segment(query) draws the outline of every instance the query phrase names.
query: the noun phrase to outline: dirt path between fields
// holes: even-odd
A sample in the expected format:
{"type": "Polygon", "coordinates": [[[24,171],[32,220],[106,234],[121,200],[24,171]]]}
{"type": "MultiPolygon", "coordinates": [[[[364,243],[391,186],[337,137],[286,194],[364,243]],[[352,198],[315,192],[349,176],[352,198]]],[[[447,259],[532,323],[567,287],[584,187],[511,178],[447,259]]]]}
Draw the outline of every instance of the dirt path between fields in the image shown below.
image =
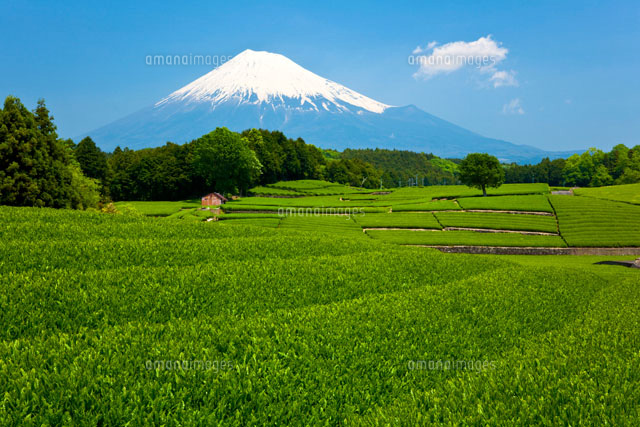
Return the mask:
{"type": "Polygon", "coordinates": [[[546,232],[533,231],[521,230],[514,230],[492,229],[478,228],[456,227],[445,227],[444,230],[447,231],[469,231],[489,233],[512,233],[528,235],[537,235],[556,236],[560,235],[558,233],[546,232]]]}
{"type": "Polygon", "coordinates": [[[488,254],[501,255],[587,255],[610,256],[636,256],[640,255],[640,247],[621,247],[617,248],[607,247],[574,247],[570,248],[548,247],[502,247],[480,246],[448,246],[426,245],[402,245],[408,246],[434,248],[446,253],[488,254]]]}
{"type": "Polygon", "coordinates": [[[414,228],[392,227],[363,227],[363,233],[369,230],[376,231],[393,230],[416,231],[470,231],[484,233],[511,233],[527,235],[535,235],[556,236],[560,235],[556,233],[521,230],[512,230],[494,229],[478,228],[456,227],[444,227],[443,229],[425,228],[414,228]]]}
{"type": "Polygon", "coordinates": [[[367,228],[362,228],[363,232],[370,230],[376,231],[381,230],[395,230],[414,231],[442,231],[441,229],[431,228],[413,228],[391,227],[369,227],[367,228]]]}
{"type": "Polygon", "coordinates": [[[575,187],[568,190],[562,190],[552,191],[551,194],[554,195],[566,195],[573,196],[574,194],[573,189],[577,187],[575,187]]]}
{"type": "Polygon", "coordinates": [[[423,210],[417,211],[396,211],[395,213],[401,214],[404,213],[426,213],[424,214],[432,213],[436,214],[442,212],[452,212],[456,213],[461,212],[490,213],[499,213],[516,214],[529,215],[550,216],[554,216],[554,214],[549,212],[529,211],[498,210],[487,210],[471,209],[467,210],[461,209],[456,210],[435,210],[427,211],[423,210]]]}
{"type": "Polygon", "coordinates": [[[498,213],[518,214],[529,215],[550,216],[554,216],[554,214],[549,212],[529,211],[524,211],[502,210],[479,210],[475,209],[477,210],[464,210],[464,212],[475,212],[498,213]]]}
{"type": "MultiPolygon", "coordinates": [[[[229,214],[269,214],[278,215],[282,217],[287,216],[287,214],[282,212],[277,211],[261,210],[236,210],[232,211],[228,211],[224,213],[229,214]]],[[[298,216],[305,216],[303,215],[312,216],[348,216],[352,214],[344,213],[327,213],[317,214],[310,213],[312,214],[298,214],[298,216]]],[[[295,213],[288,215],[291,216],[296,216],[296,214],[295,213]]]]}

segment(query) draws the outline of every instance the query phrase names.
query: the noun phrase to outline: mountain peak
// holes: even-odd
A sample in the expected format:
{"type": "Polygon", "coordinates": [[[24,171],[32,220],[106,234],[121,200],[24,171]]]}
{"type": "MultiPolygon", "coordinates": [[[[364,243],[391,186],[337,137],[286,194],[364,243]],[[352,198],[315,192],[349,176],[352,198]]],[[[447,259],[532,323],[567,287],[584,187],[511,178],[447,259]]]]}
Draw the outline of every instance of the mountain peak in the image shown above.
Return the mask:
{"type": "Polygon", "coordinates": [[[488,152],[508,161],[536,161],[554,155],[532,147],[514,145],[507,142],[484,137],[429,114],[414,106],[394,107],[376,101],[337,83],[314,74],[281,54],[247,49],[224,64],[171,94],[157,103],[89,133],[104,150],[111,151],[118,145],[138,148],[157,146],[168,141],[180,143],[196,139],[221,125],[238,132],[252,128],[278,130],[294,138],[300,137],[317,146],[336,149],[355,148],[376,148],[401,149],[432,153],[446,157],[461,157],[470,152],[488,152]]]}
{"type": "Polygon", "coordinates": [[[209,103],[214,107],[222,102],[234,101],[240,104],[253,104],[274,103],[287,105],[292,108],[320,111],[347,111],[356,112],[364,110],[374,113],[381,113],[390,106],[374,100],[337,83],[314,74],[282,55],[270,52],[247,49],[236,56],[231,60],[171,94],[157,103],[156,108],[171,103],[209,103]]]}

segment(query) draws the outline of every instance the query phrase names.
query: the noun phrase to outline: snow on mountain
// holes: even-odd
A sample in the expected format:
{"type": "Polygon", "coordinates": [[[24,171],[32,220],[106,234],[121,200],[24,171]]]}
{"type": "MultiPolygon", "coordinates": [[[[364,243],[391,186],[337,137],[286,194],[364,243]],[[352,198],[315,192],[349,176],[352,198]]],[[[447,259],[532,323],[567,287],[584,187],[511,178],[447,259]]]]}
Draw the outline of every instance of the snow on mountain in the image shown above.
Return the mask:
{"type": "Polygon", "coordinates": [[[261,51],[255,51],[247,49],[228,62],[173,93],[154,105],[158,107],[174,102],[199,103],[209,103],[213,106],[218,103],[231,102],[258,104],[262,103],[291,104],[286,98],[298,100],[300,109],[307,109],[331,111],[333,106],[338,110],[351,110],[348,106],[355,107],[375,113],[381,113],[389,106],[367,97],[330,80],[321,77],[303,68],[283,55],[261,51]]]}
{"type": "Polygon", "coordinates": [[[482,136],[427,113],[414,106],[394,107],[374,100],[341,85],[310,72],[284,56],[274,53],[245,50],[231,60],[150,106],[80,137],[90,135],[105,151],[112,151],[117,146],[137,149],[162,145],[168,141],[179,143],[187,142],[222,126],[237,131],[255,127],[281,131],[291,138],[301,137],[307,142],[323,148],[374,148],[401,149],[432,153],[444,157],[462,157],[470,152],[488,152],[504,161],[535,162],[544,157],[558,157],[567,153],[549,153],[534,147],[519,145],[482,136]]]}

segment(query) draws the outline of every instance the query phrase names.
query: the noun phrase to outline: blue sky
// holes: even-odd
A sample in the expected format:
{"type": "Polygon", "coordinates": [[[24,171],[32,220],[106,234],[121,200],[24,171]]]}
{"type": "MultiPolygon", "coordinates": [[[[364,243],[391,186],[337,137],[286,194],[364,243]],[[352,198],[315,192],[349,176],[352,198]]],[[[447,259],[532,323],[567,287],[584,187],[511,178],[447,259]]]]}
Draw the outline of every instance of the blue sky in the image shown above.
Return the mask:
{"type": "Polygon", "coordinates": [[[61,136],[71,137],[96,128],[153,103],[210,70],[211,66],[146,66],[146,55],[234,55],[247,48],[282,53],[309,70],[392,106],[414,104],[423,110],[484,135],[550,150],[567,150],[596,146],[605,150],[618,143],[640,145],[640,1],[631,1],[441,2],[300,2],[175,2],[165,5],[158,2],[45,2],[4,0],[0,6],[0,96],[17,95],[31,109],[39,97],[44,97],[53,113],[61,136]],[[424,57],[458,48],[474,50],[474,43],[483,38],[491,42],[501,55],[498,64],[487,70],[472,65],[453,70],[430,69],[422,72],[408,60],[418,45],[424,50],[416,54],[424,57]],[[500,83],[492,78],[499,71],[500,83]]]}

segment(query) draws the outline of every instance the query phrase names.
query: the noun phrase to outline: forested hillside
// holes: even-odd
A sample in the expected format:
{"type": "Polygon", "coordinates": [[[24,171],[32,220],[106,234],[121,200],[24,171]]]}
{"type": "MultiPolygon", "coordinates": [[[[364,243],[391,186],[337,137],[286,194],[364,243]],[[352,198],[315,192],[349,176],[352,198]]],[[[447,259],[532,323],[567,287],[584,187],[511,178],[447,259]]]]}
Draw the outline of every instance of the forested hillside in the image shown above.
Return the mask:
{"type": "MultiPolygon", "coordinates": [[[[0,174],[0,200],[1,204],[79,208],[95,207],[102,202],[125,200],[180,200],[197,197],[214,190],[224,193],[246,195],[250,188],[286,181],[306,179],[323,180],[368,189],[459,184],[458,159],[443,159],[427,153],[380,149],[347,149],[342,152],[321,149],[298,138],[293,140],[281,132],[262,129],[249,129],[239,133],[220,128],[182,145],[169,142],[160,147],[135,150],[119,146],[111,153],[104,153],[89,136],[77,143],[59,138],[53,120],[42,100],[33,112],[28,111],[17,98],[8,97],[0,114],[0,160],[2,167],[0,174]]],[[[609,154],[594,148],[566,159],[544,159],[536,165],[504,164],[506,183],[546,183],[556,186],[574,186],[589,187],[640,182],[640,145],[630,149],[618,144],[609,154]]]]}

